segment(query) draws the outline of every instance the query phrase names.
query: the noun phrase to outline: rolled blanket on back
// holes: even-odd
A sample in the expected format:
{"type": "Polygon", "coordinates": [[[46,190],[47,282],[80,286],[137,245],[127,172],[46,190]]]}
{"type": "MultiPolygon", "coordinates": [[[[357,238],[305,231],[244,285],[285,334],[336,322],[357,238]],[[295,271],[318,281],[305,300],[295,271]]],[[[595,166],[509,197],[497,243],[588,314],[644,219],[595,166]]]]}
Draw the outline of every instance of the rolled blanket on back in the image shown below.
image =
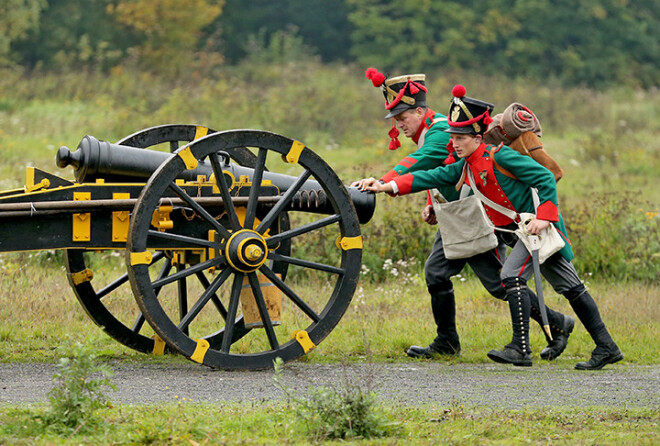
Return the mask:
{"type": "Polygon", "coordinates": [[[532,111],[523,105],[518,103],[512,103],[501,113],[493,116],[493,122],[490,123],[484,135],[484,142],[496,145],[502,142],[506,145],[510,145],[515,140],[522,134],[526,132],[531,132],[540,137],[542,136],[542,131],[540,123],[532,111]]]}

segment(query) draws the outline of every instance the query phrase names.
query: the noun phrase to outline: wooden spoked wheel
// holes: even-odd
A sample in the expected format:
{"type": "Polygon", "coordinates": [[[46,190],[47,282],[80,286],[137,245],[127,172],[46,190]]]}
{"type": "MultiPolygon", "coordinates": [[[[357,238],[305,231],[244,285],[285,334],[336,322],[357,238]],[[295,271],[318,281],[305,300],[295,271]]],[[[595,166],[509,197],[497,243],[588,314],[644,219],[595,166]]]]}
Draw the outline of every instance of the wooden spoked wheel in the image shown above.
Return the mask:
{"type": "MultiPolygon", "coordinates": [[[[167,353],[171,351],[163,342],[156,342],[154,334],[136,304],[128,282],[128,275],[125,271],[124,263],[117,256],[124,258],[115,251],[106,251],[98,252],[70,249],[65,252],[65,263],[70,284],[77,298],[90,318],[110,336],[127,347],[146,353],[167,353]],[[93,281],[92,274],[97,276],[93,281]]],[[[146,149],[161,145],[174,152],[181,145],[217,131],[200,126],[179,124],[157,126],[139,131],[120,140],[117,144],[146,149]]],[[[173,256],[171,252],[158,251],[148,268],[161,276],[165,276],[180,267],[172,263],[173,256]]],[[[242,166],[253,167],[257,157],[245,147],[235,147],[227,152],[233,161],[242,166]]],[[[182,309],[187,308],[188,281],[184,278],[179,281],[175,299],[180,303],[182,309]]],[[[219,331],[202,336],[212,345],[218,345],[222,342],[223,332],[219,331]]],[[[245,335],[249,330],[244,327],[242,320],[238,320],[233,335],[234,341],[245,335]]],[[[202,271],[193,277],[197,287],[209,287],[209,281],[202,271]]],[[[286,263],[274,266],[280,274],[286,275],[286,263]]],[[[283,215],[280,224],[288,226],[288,216],[283,215]]],[[[283,253],[287,253],[288,245],[282,245],[281,249],[283,253]]]]}
{"type": "Polygon", "coordinates": [[[144,187],[133,212],[126,252],[126,260],[131,286],[142,313],[155,332],[171,347],[190,359],[211,367],[227,369],[254,369],[271,367],[277,356],[286,361],[298,358],[312,349],[330,333],[346,311],[356,288],[361,265],[362,241],[358,219],[348,192],[332,169],[314,152],[297,141],[272,133],[254,130],[237,130],[216,133],[196,140],[176,151],[174,156],[159,167],[144,187]],[[257,155],[245,208],[235,205],[229,192],[222,158],[218,153],[244,146],[255,151],[257,155]],[[180,243],[190,248],[208,250],[207,260],[164,276],[156,274],[148,268],[153,258],[150,247],[159,240],[180,243]],[[208,202],[200,203],[175,181],[182,171],[200,162],[209,163],[213,168],[213,176],[223,208],[209,208],[208,202]],[[311,180],[316,182],[331,204],[331,212],[320,215],[309,209],[305,214],[311,221],[294,225],[283,230],[275,224],[282,213],[294,214],[290,205],[311,180]],[[172,286],[183,277],[194,277],[200,270],[213,276],[210,285],[197,295],[184,317],[179,319],[179,309],[160,298],[159,291],[172,286]],[[200,226],[195,235],[186,224],[163,231],[152,226],[152,217],[164,197],[174,196],[186,203],[188,214],[194,213],[200,226]],[[267,161],[270,172],[294,166],[299,170],[285,190],[280,190],[275,203],[263,204],[262,191],[269,187],[268,181],[263,181],[267,161]],[[309,247],[304,238],[322,234],[323,238],[336,237],[336,248],[324,262],[306,259],[309,247]],[[303,281],[320,274],[319,288],[309,290],[305,285],[285,283],[268,263],[269,260],[289,264],[289,277],[295,272],[303,281]],[[254,328],[240,341],[232,342],[235,330],[240,330],[239,311],[245,320],[248,315],[248,301],[253,301],[262,328],[254,328]],[[220,346],[211,345],[197,334],[209,331],[209,327],[225,333],[220,346]],[[278,246],[286,241],[291,241],[291,255],[277,253],[278,246]],[[275,309],[278,296],[282,299],[281,314],[275,309]]]}

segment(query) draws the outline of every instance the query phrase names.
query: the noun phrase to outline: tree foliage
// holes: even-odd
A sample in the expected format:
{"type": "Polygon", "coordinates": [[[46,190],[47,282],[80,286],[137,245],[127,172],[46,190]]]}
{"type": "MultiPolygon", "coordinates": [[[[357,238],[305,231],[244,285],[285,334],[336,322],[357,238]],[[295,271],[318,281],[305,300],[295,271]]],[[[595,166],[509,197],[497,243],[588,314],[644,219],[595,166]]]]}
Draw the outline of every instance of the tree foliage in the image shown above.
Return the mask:
{"type": "Polygon", "coordinates": [[[434,68],[458,68],[500,73],[511,77],[530,76],[537,79],[556,78],[566,83],[583,84],[599,87],[616,82],[636,83],[640,86],[657,86],[660,69],[659,16],[660,4],[654,0],[588,0],[577,2],[566,0],[492,0],[488,2],[457,0],[402,2],[391,0],[347,0],[352,10],[349,17],[355,28],[352,37],[351,54],[362,64],[409,71],[416,71],[434,68]]]}
{"type": "Polygon", "coordinates": [[[253,50],[250,43],[256,36],[263,46],[269,46],[271,37],[276,39],[281,37],[282,32],[294,33],[301,38],[305,46],[315,48],[320,57],[325,61],[346,60],[349,56],[347,49],[351,46],[350,35],[352,27],[348,19],[348,8],[344,0],[277,0],[254,0],[247,3],[241,0],[228,0],[222,15],[215,21],[212,28],[222,34],[217,46],[231,62],[237,62],[250,55],[253,50]]]}
{"type": "Polygon", "coordinates": [[[143,35],[143,40],[139,50],[140,56],[144,58],[144,62],[160,70],[167,70],[175,74],[179,74],[185,65],[191,61],[202,28],[212,22],[222,12],[223,0],[191,0],[184,2],[177,0],[121,0],[115,5],[109,5],[108,10],[110,14],[114,15],[119,23],[137,31],[143,35]]]}
{"type": "Polygon", "coordinates": [[[136,36],[128,30],[120,28],[107,11],[108,0],[63,0],[57,1],[49,0],[47,8],[40,15],[38,28],[33,28],[25,37],[14,45],[17,60],[23,65],[29,67],[41,67],[45,69],[65,70],[78,69],[84,67],[105,70],[121,62],[126,56],[126,49],[138,44],[136,36]]]}
{"type": "Polygon", "coordinates": [[[46,0],[3,0],[0,4],[0,66],[7,63],[7,58],[10,52],[10,45],[16,40],[25,36],[27,31],[37,26],[40,10],[46,6],[46,0]]]}
{"type": "Polygon", "coordinates": [[[258,61],[272,63],[318,56],[323,62],[344,61],[394,72],[442,70],[496,73],[509,78],[525,78],[600,88],[619,83],[645,88],[656,87],[660,78],[660,3],[656,0],[492,0],[488,2],[473,0],[420,0],[413,2],[389,0],[257,0],[246,2],[239,0],[56,0],[5,0],[0,6],[0,62],[11,59],[27,67],[74,69],[93,67],[105,71],[118,65],[139,64],[141,69],[178,76],[189,66],[212,68],[220,64],[258,61]]]}

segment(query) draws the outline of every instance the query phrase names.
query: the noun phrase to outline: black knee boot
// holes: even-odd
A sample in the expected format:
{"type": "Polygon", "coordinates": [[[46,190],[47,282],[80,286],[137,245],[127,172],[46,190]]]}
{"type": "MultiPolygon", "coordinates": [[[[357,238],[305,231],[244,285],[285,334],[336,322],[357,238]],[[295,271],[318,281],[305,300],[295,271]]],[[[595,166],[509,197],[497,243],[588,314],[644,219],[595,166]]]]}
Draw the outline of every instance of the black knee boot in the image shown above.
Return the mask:
{"type": "Polygon", "coordinates": [[[460,343],[458,334],[456,330],[455,315],[455,302],[453,289],[445,289],[452,285],[450,284],[439,291],[438,289],[429,290],[431,294],[431,304],[433,316],[437,327],[437,335],[433,342],[427,347],[416,346],[412,346],[407,350],[407,355],[411,357],[431,357],[437,354],[443,354],[456,355],[460,353],[460,343]]]}
{"type": "Polygon", "coordinates": [[[505,288],[511,316],[512,320],[512,329],[513,333],[512,340],[502,351],[492,350],[488,353],[488,357],[496,362],[505,363],[509,363],[518,366],[532,366],[531,353],[531,348],[529,344],[529,333],[530,301],[525,282],[522,278],[508,278],[502,281],[505,288]]]}
{"type": "Polygon", "coordinates": [[[600,315],[597,305],[585,287],[582,284],[564,293],[576,314],[594,341],[596,346],[589,361],[576,364],[575,368],[581,370],[598,370],[609,364],[614,363],[623,359],[623,355],[609,333],[600,315]]]}
{"type": "Polygon", "coordinates": [[[575,323],[575,319],[554,310],[546,306],[547,313],[550,330],[552,337],[551,341],[543,329],[543,325],[538,297],[531,289],[527,288],[529,294],[531,310],[530,317],[540,325],[548,344],[540,353],[541,358],[547,360],[552,360],[558,357],[565,349],[567,345],[568,338],[574,327],[575,323]]]}

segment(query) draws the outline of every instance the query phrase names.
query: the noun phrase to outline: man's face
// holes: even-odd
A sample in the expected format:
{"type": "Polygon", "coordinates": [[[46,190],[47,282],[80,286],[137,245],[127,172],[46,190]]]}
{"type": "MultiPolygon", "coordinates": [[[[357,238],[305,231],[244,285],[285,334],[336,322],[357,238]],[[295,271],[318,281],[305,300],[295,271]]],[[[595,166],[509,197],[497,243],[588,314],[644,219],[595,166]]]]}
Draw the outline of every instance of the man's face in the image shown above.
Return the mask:
{"type": "Polygon", "coordinates": [[[394,117],[397,123],[397,127],[404,133],[406,137],[412,138],[416,133],[422,123],[424,114],[422,108],[415,109],[410,109],[403,112],[399,114],[394,117]]]}
{"type": "Polygon", "coordinates": [[[482,141],[482,137],[478,135],[466,134],[460,134],[452,133],[451,138],[453,142],[453,146],[456,151],[457,155],[461,158],[467,157],[473,153],[480,145],[482,141]]]}

